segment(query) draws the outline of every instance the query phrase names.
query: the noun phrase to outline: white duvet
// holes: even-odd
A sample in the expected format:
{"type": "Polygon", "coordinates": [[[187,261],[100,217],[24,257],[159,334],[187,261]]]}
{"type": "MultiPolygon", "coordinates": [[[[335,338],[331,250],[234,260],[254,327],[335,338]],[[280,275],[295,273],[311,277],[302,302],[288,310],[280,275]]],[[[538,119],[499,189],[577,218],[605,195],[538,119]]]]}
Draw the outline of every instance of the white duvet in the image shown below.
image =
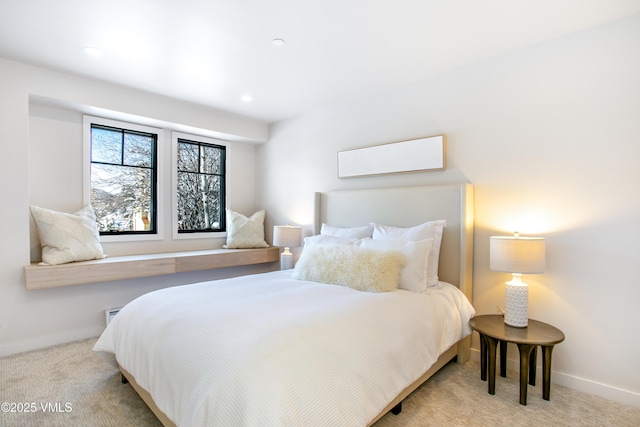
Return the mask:
{"type": "Polygon", "coordinates": [[[424,295],[402,290],[385,293],[370,293],[339,286],[294,280],[288,270],[169,288],[144,295],[125,306],[113,320],[96,343],[94,350],[115,353],[118,363],[135,377],[138,383],[150,393],[158,407],[179,426],[362,426],[368,423],[407,386],[419,378],[448,347],[470,333],[468,321],[475,311],[458,289],[446,283],[424,295]]]}

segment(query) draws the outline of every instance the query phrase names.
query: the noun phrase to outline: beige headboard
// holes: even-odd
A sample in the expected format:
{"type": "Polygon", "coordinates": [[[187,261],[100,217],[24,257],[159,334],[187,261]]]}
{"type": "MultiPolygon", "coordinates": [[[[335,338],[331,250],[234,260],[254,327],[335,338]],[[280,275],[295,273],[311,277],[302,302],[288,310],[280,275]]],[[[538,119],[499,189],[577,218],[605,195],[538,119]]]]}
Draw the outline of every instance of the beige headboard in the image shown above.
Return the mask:
{"type": "Polygon", "coordinates": [[[410,227],[427,221],[444,219],[448,222],[443,235],[439,266],[439,279],[454,284],[462,290],[470,301],[472,297],[473,229],[473,187],[469,184],[451,185],[404,187],[374,189],[333,191],[316,194],[315,233],[318,234],[322,223],[345,227],[364,225],[373,222],[400,227],[410,227]]]}

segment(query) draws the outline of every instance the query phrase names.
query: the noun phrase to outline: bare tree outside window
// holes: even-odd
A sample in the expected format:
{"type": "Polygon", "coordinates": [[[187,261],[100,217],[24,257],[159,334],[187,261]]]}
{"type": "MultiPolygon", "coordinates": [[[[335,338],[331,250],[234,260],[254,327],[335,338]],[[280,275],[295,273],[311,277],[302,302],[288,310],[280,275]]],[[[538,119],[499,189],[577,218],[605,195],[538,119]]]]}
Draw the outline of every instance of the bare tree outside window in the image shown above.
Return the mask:
{"type": "Polygon", "coordinates": [[[143,132],[92,124],[91,129],[91,203],[95,211],[100,234],[148,234],[157,232],[156,222],[156,163],[157,135],[143,132]]]}
{"type": "Polygon", "coordinates": [[[178,232],[181,233],[225,230],[225,147],[217,145],[182,139],[178,139],[177,150],[177,208],[178,232]]]}

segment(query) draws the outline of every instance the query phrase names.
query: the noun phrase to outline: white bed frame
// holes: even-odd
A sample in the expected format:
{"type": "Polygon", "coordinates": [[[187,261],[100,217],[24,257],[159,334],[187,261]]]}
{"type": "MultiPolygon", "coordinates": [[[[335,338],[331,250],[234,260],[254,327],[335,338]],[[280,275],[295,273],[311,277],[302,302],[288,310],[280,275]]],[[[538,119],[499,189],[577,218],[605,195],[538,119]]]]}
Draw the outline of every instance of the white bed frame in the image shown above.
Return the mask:
{"type": "MultiPolygon", "coordinates": [[[[445,219],[447,222],[442,241],[439,268],[439,279],[453,284],[459,287],[471,302],[472,294],[473,231],[473,187],[469,184],[455,185],[406,187],[396,188],[335,191],[316,194],[316,214],[314,224],[316,234],[318,234],[322,223],[346,227],[363,225],[374,222],[401,227],[409,227],[431,220],[445,219]]],[[[403,400],[436,372],[457,356],[458,363],[465,363],[469,358],[470,337],[467,337],[444,352],[434,364],[415,382],[400,393],[370,424],[374,423],[392,409],[400,409],[403,400]]],[[[176,425],[159,409],[147,391],[138,385],[133,376],[121,367],[123,382],[127,380],[154,413],[165,427],[176,425]]]]}

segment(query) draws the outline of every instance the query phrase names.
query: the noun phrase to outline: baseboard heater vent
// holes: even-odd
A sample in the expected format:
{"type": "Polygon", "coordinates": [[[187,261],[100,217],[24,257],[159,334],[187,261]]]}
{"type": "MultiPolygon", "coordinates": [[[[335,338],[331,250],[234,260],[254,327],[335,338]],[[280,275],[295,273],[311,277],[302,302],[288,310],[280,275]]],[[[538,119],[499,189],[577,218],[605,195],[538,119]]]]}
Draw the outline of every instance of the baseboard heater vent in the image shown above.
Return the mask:
{"type": "Polygon", "coordinates": [[[108,325],[111,321],[118,313],[122,307],[118,307],[120,308],[113,308],[105,310],[105,317],[106,325],[108,325]]]}

